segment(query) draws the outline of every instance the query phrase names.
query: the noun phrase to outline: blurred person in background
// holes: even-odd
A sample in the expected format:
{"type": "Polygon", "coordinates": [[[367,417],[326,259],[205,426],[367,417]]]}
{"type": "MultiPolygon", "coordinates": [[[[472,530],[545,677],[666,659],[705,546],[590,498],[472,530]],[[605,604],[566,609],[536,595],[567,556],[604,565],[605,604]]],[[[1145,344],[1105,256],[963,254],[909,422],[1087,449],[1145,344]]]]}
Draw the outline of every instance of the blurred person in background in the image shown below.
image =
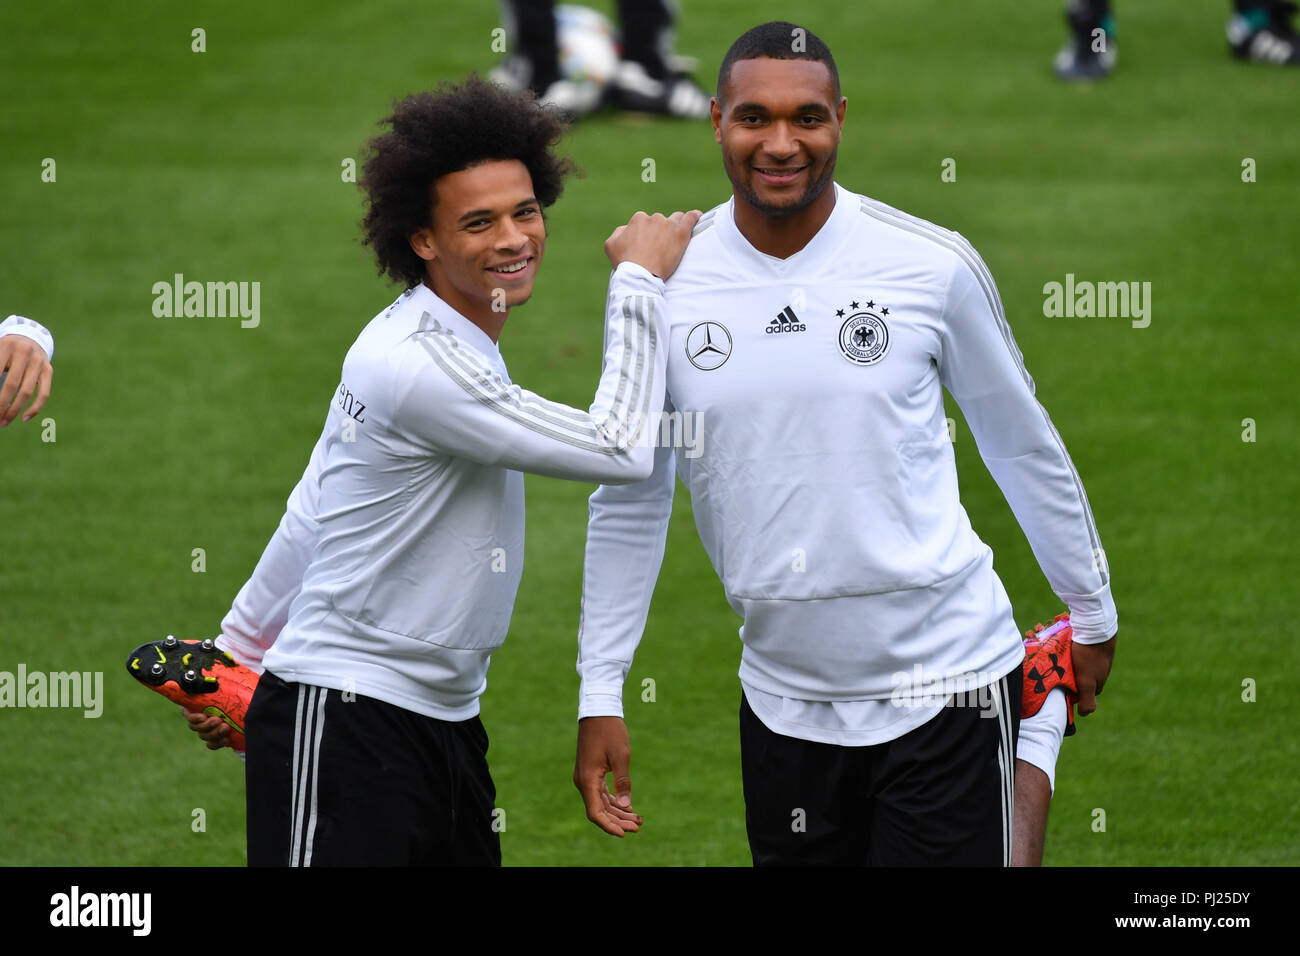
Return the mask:
{"type": "MultiPolygon", "coordinates": [[[[674,28],[678,13],[673,0],[618,0],[621,48],[620,57],[605,88],[603,99],[616,109],[700,119],[709,118],[710,97],[687,74],[694,62],[674,53],[674,28]]],[[[491,74],[492,80],[513,89],[530,88],[544,105],[555,107],[572,119],[591,112],[603,104],[600,92],[563,75],[557,26],[557,9],[553,0],[502,0],[502,19],[509,38],[511,57],[491,74]]],[[[581,7],[560,6],[572,14],[594,13],[581,7]]]]}
{"type": "MultiPolygon", "coordinates": [[[[1234,13],[1225,28],[1232,56],[1239,59],[1288,66],[1300,65],[1300,38],[1295,31],[1292,20],[1298,6],[1288,0],[1233,0],[1234,13]]],[[[1097,80],[1105,77],[1114,69],[1117,58],[1115,21],[1111,11],[1110,0],[1069,0],[1065,15],[1073,37],[1056,55],[1054,67],[1057,77],[1070,82],[1097,80]]]]}

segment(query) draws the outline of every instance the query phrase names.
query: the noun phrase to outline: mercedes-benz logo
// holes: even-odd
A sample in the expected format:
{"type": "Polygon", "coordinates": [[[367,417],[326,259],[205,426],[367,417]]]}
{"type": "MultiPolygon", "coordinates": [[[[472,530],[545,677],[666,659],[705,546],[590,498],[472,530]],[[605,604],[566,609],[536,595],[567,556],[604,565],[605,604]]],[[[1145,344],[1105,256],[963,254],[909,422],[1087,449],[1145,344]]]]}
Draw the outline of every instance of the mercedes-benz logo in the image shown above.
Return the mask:
{"type": "Polygon", "coordinates": [[[688,333],[685,348],[687,358],[696,368],[707,371],[717,369],[726,362],[732,352],[732,338],[726,327],[716,322],[707,321],[696,324],[688,333]]]}

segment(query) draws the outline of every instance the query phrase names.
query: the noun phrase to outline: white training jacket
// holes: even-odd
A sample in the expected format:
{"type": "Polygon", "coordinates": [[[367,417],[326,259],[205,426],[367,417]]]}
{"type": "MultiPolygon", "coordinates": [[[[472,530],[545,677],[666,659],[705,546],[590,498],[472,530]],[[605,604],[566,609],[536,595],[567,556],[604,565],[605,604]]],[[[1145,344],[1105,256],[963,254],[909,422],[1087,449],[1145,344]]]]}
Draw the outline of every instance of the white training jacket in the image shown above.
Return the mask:
{"type": "Polygon", "coordinates": [[[635,427],[664,402],[667,327],[661,281],[636,264],[624,263],[612,273],[607,303],[603,372],[589,411],[562,406],[512,384],[498,348],[484,332],[422,285],[407,292],[368,324],[349,351],[324,429],[276,532],[223,622],[218,644],[247,666],[268,669],[281,678],[372,697],[427,716],[456,722],[477,715],[491,654],[506,638],[524,555],[524,471],[555,477],[601,482],[642,481],[651,471],[653,450],[635,427]]]}
{"type": "Polygon", "coordinates": [[[676,471],[690,492],[696,526],[732,607],[743,617],[740,678],[755,713],[777,733],[850,746],[895,739],[941,709],[928,694],[946,680],[972,675],[991,683],[1022,664],[1024,653],[1007,595],[959,500],[955,460],[944,413],[943,387],[959,402],[988,470],[999,484],[1054,591],[1069,608],[1076,642],[1102,643],[1118,628],[1099,536],[1077,470],[1035,393],[987,267],[962,236],[838,187],[829,220],[802,250],[782,260],[751,247],[734,224],[733,199],[706,213],[666,291],[669,314],[668,409],[694,424],[695,448],[660,449],[651,478],[638,484],[602,487],[591,497],[577,668],[581,679],[579,716],[622,715],[621,690],[643,630],[662,559],[676,471]]]}

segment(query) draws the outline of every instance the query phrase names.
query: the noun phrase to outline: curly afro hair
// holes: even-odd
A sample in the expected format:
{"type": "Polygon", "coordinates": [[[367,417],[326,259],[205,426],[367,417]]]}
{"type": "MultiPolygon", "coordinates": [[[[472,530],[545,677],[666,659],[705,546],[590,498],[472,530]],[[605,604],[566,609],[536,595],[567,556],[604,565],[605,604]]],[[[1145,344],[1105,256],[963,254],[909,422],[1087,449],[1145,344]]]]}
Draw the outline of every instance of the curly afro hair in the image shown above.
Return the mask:
{"type": "Polygon", "coordinates": [[[553,154],[552,148],[568,129],[560,115],[540,107],[530,92],[511,92],[472,74],[462,85],[443,84],[434,91],[415,94],[397,103],[392,115],[381,122],[392,129],[370,140],[360,186],[366,194],[367,211],[363,220],[364,242],[372,247],[381,273],[409,286],[418,285],[426,276],[426,262],[412,250],[408,239],[416,230],[432,227],[433,184],[441,177],[490,160],[517,159],[524,163],[531,177],[536,197],[544,208],[553,204],[562,192],[565,176],[579,172],[571,161],[553,154]]]}

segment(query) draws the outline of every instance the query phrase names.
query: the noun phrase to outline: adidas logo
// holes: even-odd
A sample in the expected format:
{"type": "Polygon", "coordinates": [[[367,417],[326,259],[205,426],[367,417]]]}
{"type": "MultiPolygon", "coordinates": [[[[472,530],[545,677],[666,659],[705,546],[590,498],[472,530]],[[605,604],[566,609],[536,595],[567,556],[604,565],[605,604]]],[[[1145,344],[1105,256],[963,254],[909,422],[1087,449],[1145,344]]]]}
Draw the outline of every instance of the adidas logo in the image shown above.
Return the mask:
{"type": "Polygon", "coordinates": [[[776,334],[806,331],[806,325],[800,321],[788,305],[783,311],[766,326],[765,330],[766,334],[776,334]]]}

